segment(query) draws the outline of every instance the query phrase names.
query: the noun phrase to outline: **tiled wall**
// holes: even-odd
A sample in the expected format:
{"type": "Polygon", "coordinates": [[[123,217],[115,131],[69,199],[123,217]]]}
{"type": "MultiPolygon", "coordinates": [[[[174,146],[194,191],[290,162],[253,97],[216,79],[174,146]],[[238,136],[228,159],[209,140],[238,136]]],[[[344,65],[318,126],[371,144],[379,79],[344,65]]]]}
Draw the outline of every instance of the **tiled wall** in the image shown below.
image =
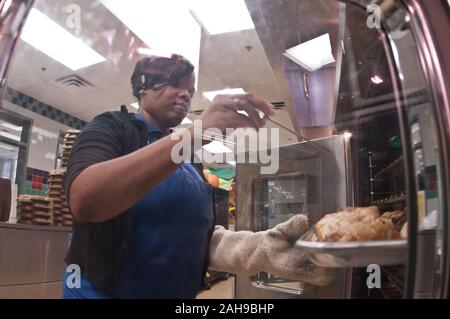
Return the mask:
{"type": "Polygon", "coordinates": [[[4,97],[5,100],[26,109],[60,123],[76,129],[82,129],[87,123],[84,121],[69,114],[57,109],[34,98],[11,88],[7,87],[4,97]]]}
{"type": "Polygon", "coordinates": [[[11,88],[7,88],[2,103],[2,107],[25,117],[33,120],[27,164],[28,164],[23,194],[44,196],[47,192],[49,171],[55,168],[55,164],[58,138],[60,131],[66,131],[71,128],[82,129],[87,123],[73,116],[35,99],[21,92],[15,90],[11,88]]]}
{"type": "Polygon", "coordinates": [[[7,101],[3,100],[3,108],[14,112],[33,120],[33,124],[31,132],[31,140],[30,140],[27,166],[38,169],[48,171],[55,168],[55,164],[59,131],[67,131],[70,127],[59,123],[26,109],[20,107],[7,101]]]}
{"type": "Polygon", "coordinates": [[[37,195],[42,196],[46,195],[48,187],[48,179],[49,173],[46,171],[33,168],[27,166],[27,172],[24,190],[24,194],[33,195],[37,195]]]}

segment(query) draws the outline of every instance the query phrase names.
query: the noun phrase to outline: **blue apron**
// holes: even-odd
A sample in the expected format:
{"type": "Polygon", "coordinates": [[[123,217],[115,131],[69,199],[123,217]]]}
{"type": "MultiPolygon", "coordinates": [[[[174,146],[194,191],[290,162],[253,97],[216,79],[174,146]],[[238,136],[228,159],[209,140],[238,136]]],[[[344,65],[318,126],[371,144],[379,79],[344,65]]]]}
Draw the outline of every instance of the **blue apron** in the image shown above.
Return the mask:
{"type": "MultiPolygon", "coordinates": [[[[189,163],[183,163],[167,178],[131,208],[135,216],[134,233],[123,257],[118,285],[113,290],[112,295],[105,294],[94,289],[84,277],[81,282],[81,288],[67,288],[65,282],[69,273],[65,275],[63,283],[63,296],[69,298],[195,298],[200,286],[204,260],[207,251],[208,237],[208,232],[213,225],[212,187],[204,181],[195,168],[189,163]]],[[[152,124],[145,120],[151,134],[157,129],[152,124]]]]}

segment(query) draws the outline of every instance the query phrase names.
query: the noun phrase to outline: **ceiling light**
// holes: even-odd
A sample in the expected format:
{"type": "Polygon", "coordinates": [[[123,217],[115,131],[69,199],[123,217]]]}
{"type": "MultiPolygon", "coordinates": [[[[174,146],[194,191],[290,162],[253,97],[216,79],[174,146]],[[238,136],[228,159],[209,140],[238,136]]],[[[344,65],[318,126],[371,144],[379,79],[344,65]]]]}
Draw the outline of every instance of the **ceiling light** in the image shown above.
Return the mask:
{"type": "Polygon", "coordinates": [[[145,55],[154,55],[154,53],[151,49],[147,48],[143,48],[142,47],[138,48],[137,52],[140,54],[145,55]]]}
{"type": "Polygon", "coordinates": [[[91,65],[105,61],[105,58],[89,47],[65,29],[59,25],[37,9],[33,8],[30,13],[27,19],[20,38],[35,48],[41,51],[53,59],[63,64],[74,71],[91,65]]]}
{"type": "Polygon", "coordinates": [[[246,92],[241,88],[230,88],[221,90],[215,91],[213,91],[203,92],[203,94],[208,100],[213,101],[213,100],[217,95],[234,94],[245,94],[246,92]]]}
{"type": "Polygon", "coordinates": [[[10,151],[17,151],[17,148],[10,147],[5,145],[0,144],[0,149],[4,149],[10,151]]]}
{"type": "Polygon", "coordinates": [[[19,141],[20,143],[21,137],[4,131],[0,131],[0,136],[1,136],[17,141],[19,141]]]}
{"type": "Polygon", "coordinates": [[[147,54],[169,56],[174,53],[183,55],[186,58],[194,65],[194,72],[198,80],[199,60],[200,54],[201,28],[190,12],[187,6],[188,1],[174,0],[154,1],[132,0],[100,0],[101,3],[138,37],[145,43],[149,50],[137,50],[141,54],[147,54]]]}
{"type": "Polygon", "coordinates": [[[379,84],[383,83],[382,77],[381,79],[378,75],[373,76],[371,77],[371,81],[375,84],[379,85],[379,84]]]}
{"type": "Polygon", "coordinates": [[[212,142],[203,146],[204,149],[211,153],[229,153],[233,151],[224,145],[224,144],[217,141],[212,141],[212,142]]]}
{"type": "Polygon", "coordinates": [[[10,7],[12,3],[12,0],[6,0],[4,4],[3,3],[3,8],[1,8],[1,13],[2,17],[7,14],[10,7]]]}
{"type": "Polygon", "coordinates": [[[308,71],[314,71],[321,68],[321,67],[330,63],[335,62],[332,52],[331,44],[329,35],[328,33],[313,39],[300,44],[287,50],[283,55],[295,62],[308,71]]]}
{"type": "Polygon", "coordinates": [[[129,105],[136,109],[139,109],[139,103],[132,103],[129,105]]]}
{"type": "Polygon", "coordinates": [[[189,0],[189,6],[193,12],[193,13],[200,22],[207,30],[210,35],[225,33],[255,28],[252,19],[246,6],[244,0],[215,0],[201,1],[189,0]]]}
{"type": "Polygon", "coordinates": [[[185,117],[180,124],[183,125],[192,124],[192,121],[187,117],[185,117]]]}
{"type": "Polygon", "coordinates": [[[9,129],[20,132],[22,131],[22,127],[20,126],[15,125],[10,123],[4,122],[0,122],[0,126],[2,126],[9,129]]]}

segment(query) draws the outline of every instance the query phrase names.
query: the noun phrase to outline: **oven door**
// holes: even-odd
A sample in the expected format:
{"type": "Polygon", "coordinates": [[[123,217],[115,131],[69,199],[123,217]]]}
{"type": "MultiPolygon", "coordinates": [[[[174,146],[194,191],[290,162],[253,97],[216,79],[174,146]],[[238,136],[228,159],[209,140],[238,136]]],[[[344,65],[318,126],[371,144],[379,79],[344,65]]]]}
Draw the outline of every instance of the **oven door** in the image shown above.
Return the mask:
{"type": "MultiPolygon", "coordinates": [[[[315,146],[308,142],[303,142],[284,146],[279,149],[279,168],[277,173],[269,175],[262,174],[261,164],[237,164],[236,172],[237,184],[237,213],[236,226],[237,230],[245,230],[262,231],[272,228],[297,214],[307,215],[311,225],[318,221],[323,216],[324,212],[332,212],[339,208],[352,205],[352,175],[349,160],[350,151],[348,135],[343,134],[314,140],[315,146]]],[[[260,273],[250,278],[237,274],[235,292],[236,298],[342,298],[348,293],[344,288],[349,286],[345,282],[351,279],[351,270],[345,268],[337,269],[337,275],[335,283],[327,287],[318,287],[305,283],[277,277],[269,273],[260,273]]]]}
{"type": "MultiPolygon", "coordinates": [[[[449,32],[449,6],[447,1],[428,2],[415,0],[393,1],[380,1],[377,6],[368,1],[308,1],[296,2],[280,1],[275,4],[261,1],[246,0],[262,43],[280,84],[286,94],[292,122],[300,140],[310,132],[314,135],[319,128],[313,124],[327,125],[321,121],[320,114],[332,114],[329,124],[335,133],[350,136],[351,152],[342,158],[333,153],[336,163],[346,163],[342,180],[346,186],[343,196],[329,191],[327,181],[340,170],[328,172],[323,165],[329,162],[324,154],[308,155],[304,146],[296,151],[284,145],[280,150],[296,153],[305,164],[310,159],[315,163],[310,171],[280,155],[280,174],[295,174],[304,181],[296,196],[298,202],[302,201],[301,190],[306,189],[306,205],[311,223],[315,223],[323,215],[345,205],[365,206],[376,205],[382,213],[399,208],[405,211],[407,218],[407,250],[404,262],[392,267],[383,267],[382,249],[379,250],[382,275],[381,287],[371,287],[367,283],[368,275],[366,267],[341,268],[336,285],[327,291],[300,283],[290,283],[266,273],[250,278],[237,275],[235,293],[238,298],[344,297],[367,298],[446,298],[449,288],[449,238],[448,234],[449,206],[450,120],[448,68],[448,41],[435,39],[449,32]],[[312,81],[314,72],[306,71],[283,58],[283,52],[292,46],[324,33],[329,33],[336,59],[335,69],[336,79],[334,87],[326,81],[312,81]],[[321,99],[313,93],[334,94],[333,102],[319,106],[310,100],[321,99]],[[315,177],[317,180],[315,203],[309,195],[315,177]],[[385,161],[376,167],[369,162],[380,155],[385,161]],[[290,33],[279,21],[290,24],[290,33]],[[310,36],[301,32],[309,29],[310,36]]],[[[258,230],[275,225],[285,215],[273,216],[275,204],[268,198],[270,178],[262,183],[257,168],[242,164],[237,170],[238,174],[237,230],[245,229],[258,230]],[[248,200],[244,194],[253,194],[248,200]]]]}

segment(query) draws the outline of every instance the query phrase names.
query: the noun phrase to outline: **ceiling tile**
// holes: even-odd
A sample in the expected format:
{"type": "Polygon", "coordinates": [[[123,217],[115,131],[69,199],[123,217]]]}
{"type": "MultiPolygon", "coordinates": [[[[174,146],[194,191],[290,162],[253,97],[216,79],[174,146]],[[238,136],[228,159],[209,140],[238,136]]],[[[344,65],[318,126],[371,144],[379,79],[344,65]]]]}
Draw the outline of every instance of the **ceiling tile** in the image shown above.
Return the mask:
{"type": "Polygon", "coordinates": [[[36,99],[41,101],[69,114],[73,115],[80,112],[92,109],[95,107],[84,101],[81,101],[77,98],[69,95],[65,93],[58,88],[48,83],[45,82],[31,87],[26,88],[23,92],[28,95],[36,99]]]}

